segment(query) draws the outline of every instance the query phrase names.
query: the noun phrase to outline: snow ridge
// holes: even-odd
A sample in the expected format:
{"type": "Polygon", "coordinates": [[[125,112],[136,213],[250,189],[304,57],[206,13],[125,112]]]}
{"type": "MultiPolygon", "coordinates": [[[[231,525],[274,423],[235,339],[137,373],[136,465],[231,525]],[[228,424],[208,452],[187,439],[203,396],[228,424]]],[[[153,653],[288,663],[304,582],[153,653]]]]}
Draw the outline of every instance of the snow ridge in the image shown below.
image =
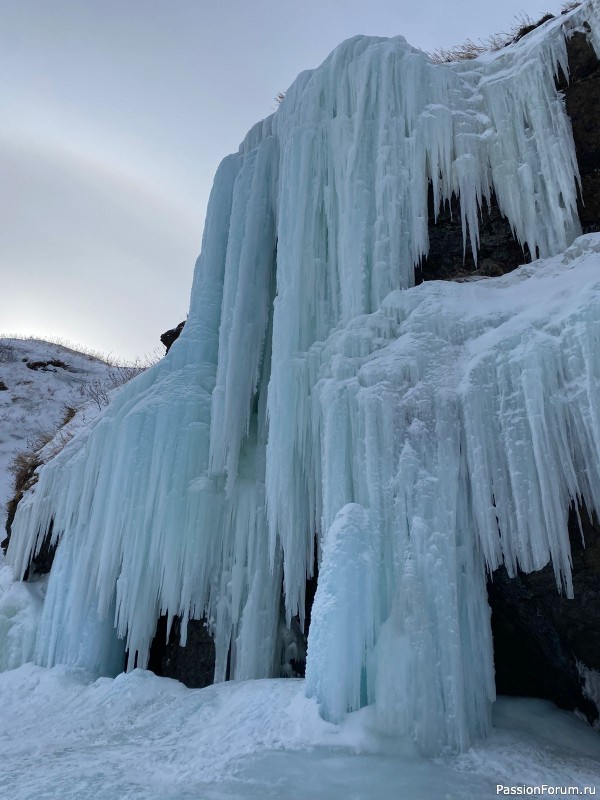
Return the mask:
{"type": "Polygon", "coordinates": [[[224,159],[215,177],[186,328],[165,359],[123,388],[89,433],[76,438],[42,471],[35,496],[17,512],[8,559],[21,576],[52,518],[59,542],[35,645],[38,664],[75,664],[98,674],[117,674],[126,647],[130,666],[145,666],[158,615],[207,616],[216,638],[216,681],[225,679],[229,650],[233,678],[268,677],[274,673],[282,580],[287,618],[304,615],[305,580],[313,569],[315,536],[323,557],[309,640],[307,687],[332,721],[360,705],[374,702],[383,728],[412,735],[424,751],[460,750],[489,728],[494,688],[485,570],[502,562],[532,570],[552,560],[560,587],[571,591],[566,515],[570,501],[582,499],[594,510],[600,476],[599,335],[599,237],[581,238],[561,257],[580,231],[576,213],[577,167],[568,118],[553,78],[559,68],[567,72],[565,35],[587,22],[594,44],[600,35],[599,0],[592,0],[499,53],[467,63],[435,65],[399,37],[390,40],[358,37],[341,44],[317,70],[299,75],[276,114],[253,128],[237,153],[224,159]],[[460,197],[465,244],[477,249],[479,207],[493,190],[521,243],[545,259],[504,278],[475,283],[414,285],[414,267],[427,252],[427,189],[431,178],[436,208],[454,192],[460,197]]]}

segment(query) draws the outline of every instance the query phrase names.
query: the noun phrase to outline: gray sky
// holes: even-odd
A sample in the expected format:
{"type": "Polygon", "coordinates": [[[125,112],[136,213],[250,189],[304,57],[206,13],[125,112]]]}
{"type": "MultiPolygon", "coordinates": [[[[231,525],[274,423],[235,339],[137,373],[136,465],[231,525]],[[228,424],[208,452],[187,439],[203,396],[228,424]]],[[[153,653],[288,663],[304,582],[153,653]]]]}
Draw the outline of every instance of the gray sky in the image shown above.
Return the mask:
{"type": "Polygon", "coordinates": [[[430,50],[506,30],[521,11],[537,19],[544,11],[558,12],[561,0],[452,0],[346,0],[253,0],[0,0],[0,332],[63,338],[93,349],[131,359],[156,349],[160,333],[179,322],[187,312],[193,268],[200,244],[205,210],[214,172],[223,155],[236,150],[249,126],[275,109],[274,95],[287,87],[301,70],[317,66],[339,42],[355,34],[404,35],[412,45],[430,50]]]}

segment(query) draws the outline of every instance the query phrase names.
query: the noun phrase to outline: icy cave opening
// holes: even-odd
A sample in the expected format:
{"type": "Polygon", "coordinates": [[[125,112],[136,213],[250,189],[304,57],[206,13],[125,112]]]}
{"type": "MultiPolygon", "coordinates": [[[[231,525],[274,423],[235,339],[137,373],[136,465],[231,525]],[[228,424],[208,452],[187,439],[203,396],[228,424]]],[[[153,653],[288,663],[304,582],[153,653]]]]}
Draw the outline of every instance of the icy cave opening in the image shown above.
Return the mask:
{"type": "Polygon", "coordinates": [[[59,542],[36,636],[35,660],[42,665],[75,664],[102,676],[119,673],[127,649],[129,667],[147,665],[158,619],[163,618],[165,643],[175,619],[185,645],[189,620],[206,620],[214,645],[214,680],[270,677],[281,669],[281,628],[304,624],[307,580],[317,557],[319,572],[306,659],[306,687],[331,722],[366,704],[373,704],[382,730],[410,735],[426,753],[463,749],[488,730],[495,688],[486,573],[504,564],[509,574],[551,566],[559,591],[573,593],[567,517],[572,501],[599,512],[600,453],[600,235],[581,236],[577,212],[578,169],[568,116],[555,82],[559,70],[568,75],[565,37],[585,27],[597,52],[600,17],[598,0],[591,0],[504,50],[469,62],[435,64],[400,38],[356,37],[340,45],[318,69],[299,75],[275,114],[254,127],[235,154],[225,158],[215,176],[185,329],[164,359],[123,388],[90,431],[77,437],[42,470],[36,488],[18,507],[7,558],[21,576],[53,519],[53,538],[59,542]],[[434,217],[446,202],[458,197],[463,242],[477,260],[481,206],[493,196],[520,244],[541,259],[501,277],[463,283],[432,281],[415,286],[415,270],[428,254],[428,192],[432,185],[434,217]]]}

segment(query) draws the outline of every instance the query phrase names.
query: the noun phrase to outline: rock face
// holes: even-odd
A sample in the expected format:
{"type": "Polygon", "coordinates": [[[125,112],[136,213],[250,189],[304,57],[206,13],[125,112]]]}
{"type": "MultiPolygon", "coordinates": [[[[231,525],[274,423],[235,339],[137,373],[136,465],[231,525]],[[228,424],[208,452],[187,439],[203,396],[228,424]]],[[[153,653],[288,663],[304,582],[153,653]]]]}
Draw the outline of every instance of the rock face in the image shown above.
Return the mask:
{"type": "MultiPolygon", "coordinates": [[[[499,210],[495,197],[492,197],[490,206],[482,209],[480,231],[480,248],[476,266],[469,247],[464,251],[459,202],[454,197],[449,205],[443,208],[434,223],[433,194],[430,190],[429,203],[429,237],[430,243],[428,256],[417,271],[417,282],[428,280],[454,280],[470,276],[491,277],[506,273],[531,260],[531,254],[515,240],[509,223],[499,210]]],[[[584,33],[575,33],[568,42],[570,78],[568,83],[562,76],[559,87],[564,93],[567,110],[571,120],[581,179],[581,196],[578,208],[583,233],[600,230],[600,128],[597,111],[600,106],[600,64],[584,33]]]]}
{"type": "MultiPolygon", "coordinates": [[[[580,666],[600,672],[600,527],[582,509],[581,513],[584,547],[575,512],[571,516],[569,527],[573,564],[574,599],[570,600],[558,594],[551,564],[541,571],[509,577],[504,567],[495,571],[488,585],[488,594],[491,607],[497,693],[547,698],[563,708],[580,711],[593,723],[600,717],[599,709],[585,693],[580,666]]],[[[482,209],[481,244],[476,266],[469,250],[464,255],[459,203],[453,198],[452,204],[444,209],[429,229],[430,251],[417,276],[421,280],[458,280],[470,276],[491,276],[506,273],[531,260],[530,254],[522,250],[493,197],[490,207],[482,209]]],[[[581,195],[578,209],[583,232],[600,231],[600,127],[597,110],[600,106],[600,64],[584,33],[577,33],[568,42],[570,81],[559,82],[571,120],[581,179],[581,195]]],[[[430,194],[429,218],[433,221],[433,200],[430,194]]]]}
{"type": "MultiPolygon", "coordinates": [[[[497,693],[502,694],[543,697],[551,700],[561,707],[582,712],[590,722],[596,722],[600,715],[597,705],[586,695],[582,667],[600,672],[600,526],[582,509],[581,514],[582,534],[574,511],[569,521],[573,566],[574,598],[570,600],[558,593],[551,564],[537,572],[509,577],[504,567],[495,571],[487,585],[491,608],[497,693]]],[[[597,110],[600,106],[600,64],[584,33],[577,33],[568,42],[570,81],[561,80],[560,85],[571,120],[581,179],[581,195],[578,209],[583,232],[600,231],[600,127],[597,110]]],[[[532,258],[515,240],[493,197],[490,207],[482,211],[481,244],[477,266],[468,250],[464,256],[459,206],[457,200],[444,209],[430,229],[430,253],[419,274],[420,280],[457,279],[468,276],[489,276],[508,272],[532,258]]],[[[433,202],[430,196],[430,220],[433,216],[433,202]]]]}
{"type": "MultiPolygon", "coordinates": [[[[417,283],[427,280],[454,280],[472,276],[493,277],[504,274],[531,260],[528,250],[521,247],[514,237],[509,223],[499,210],[495,196],[492,196],[490,207],[484,207],[481,215],[480,232],[480,249],[478,253],[478,263],[475,264],[470,247],[464,250],[459,201],[455,197],[439,214],[436,222],[429,226],[429,254],[415,274],[417,283]]],[[[429,219],[434,221],[433,193],[430,185],[429,200],[429,219]]]]}
{"type": "MultiPolygon", "coordinates": [[[[558,594],[551,564],[541,571],[509,578],[504,568],[497,569],[488,585],[488,594],[491,606],[497,690],[499,694],[534,696],[550,699],[563,708],[580,710],[592,722],[598,720],[600,711],[585,693],[579,666],[600,672],[600,526],[581,509],[583,540],[574,511],[568,521],[573,563],[574,598],[570,600],[558,594]]],[[[600,127],[597,111],[600,106],[600,64],[583,33],[576,33],[568,43],[570,83],[561,85],[571,120],[581,179],[582,193],[579,204],[579,215],[584,232],[600,231],[600,127]]],[[[494,243],[485,227],[482,248],[494,243]]]]}
{"type": "Polygon", "coordinates": [[[573,568],[574,599],[569,599],[558,593],[551,564],[539,571],[527,574],[521,573],[511,579],[503,566],[494,572],[488,586],[488,595],[491,606],[497,693],[548,698],[562,708],[579,710],[593,723],[600,717],[598,708],[586,695],[580,670],[580,665],[600,672],[600,526],[581,509],[581,532],[574,510],[570,515],[569,528],[573,568]]]}
{"type": "Polygon", "coordinates": [[[600,125],[598,121],[598,110],[600,106],[600,64],[584,33],[577,33],[569,40],[568,49],[570,73],[570,83],[562,86],[565,96],[567,110],[571,120],[581,179],[582,195],[579,205],[579,215],[584,232],[600,231],[600,125]]]}
{"type": "Polygon", "coordinates": [[[167,331],[160,336],[161,343],[165,346],[167,354],[173,344],[179,337],[185,325],[185,321],[183,321],[174,328],[167,331]]]}
{"type": "Polygon", "coordinates": [[[215,646],[203,620],[189,620],[187,628],[187,641],[185,646],[180,646],[181,618],[175,618],[167,640],[167,617],[163,616],[159,619],[155,636],[151,649],[148,668],[158,675],[177,679],[190,688],[200,688],[213,683],[215,663],[215,646]]]}

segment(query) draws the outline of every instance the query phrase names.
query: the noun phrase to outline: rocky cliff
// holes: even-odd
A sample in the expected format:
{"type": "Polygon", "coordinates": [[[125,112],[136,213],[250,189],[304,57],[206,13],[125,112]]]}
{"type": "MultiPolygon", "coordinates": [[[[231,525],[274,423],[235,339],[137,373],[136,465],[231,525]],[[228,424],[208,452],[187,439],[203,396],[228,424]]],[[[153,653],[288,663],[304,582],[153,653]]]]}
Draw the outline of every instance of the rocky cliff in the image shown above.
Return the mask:
{"type": "MultiPolygon", "coordinates": [[[[562,708],[579,709],[592,723],[598,720],[599,712],[587,670],[600,671],[600,528],[597,520],[591,520],[585,509],[580,509],[581,529],[576,514],[572,511],[569,527],[573,565],[574,599],[556,593],[554,572],[551,565],[538,572],[509,577],[504,566],[489,577],[488,592],[492,613],[497,692],[503,694],[549,698],[562,708]]],[[[600,64],[585,34],[577,31],[568,41],[569,81],[562,75],[559,82],[571,122],[580,173],[581,187],[578,209],[583,232],[600,231],[600,64]]],[[[458,205],[455,199],[429,228],[430,252],[421,269],[421,280],[457,280],[503,274],[530,260],[531,255],[516,242],[507,220],[501,215],[494,197],[491,206],[482,208],[481,239],[477,265],[468,250],[463,257],[463,240],[458,205]]]]}

